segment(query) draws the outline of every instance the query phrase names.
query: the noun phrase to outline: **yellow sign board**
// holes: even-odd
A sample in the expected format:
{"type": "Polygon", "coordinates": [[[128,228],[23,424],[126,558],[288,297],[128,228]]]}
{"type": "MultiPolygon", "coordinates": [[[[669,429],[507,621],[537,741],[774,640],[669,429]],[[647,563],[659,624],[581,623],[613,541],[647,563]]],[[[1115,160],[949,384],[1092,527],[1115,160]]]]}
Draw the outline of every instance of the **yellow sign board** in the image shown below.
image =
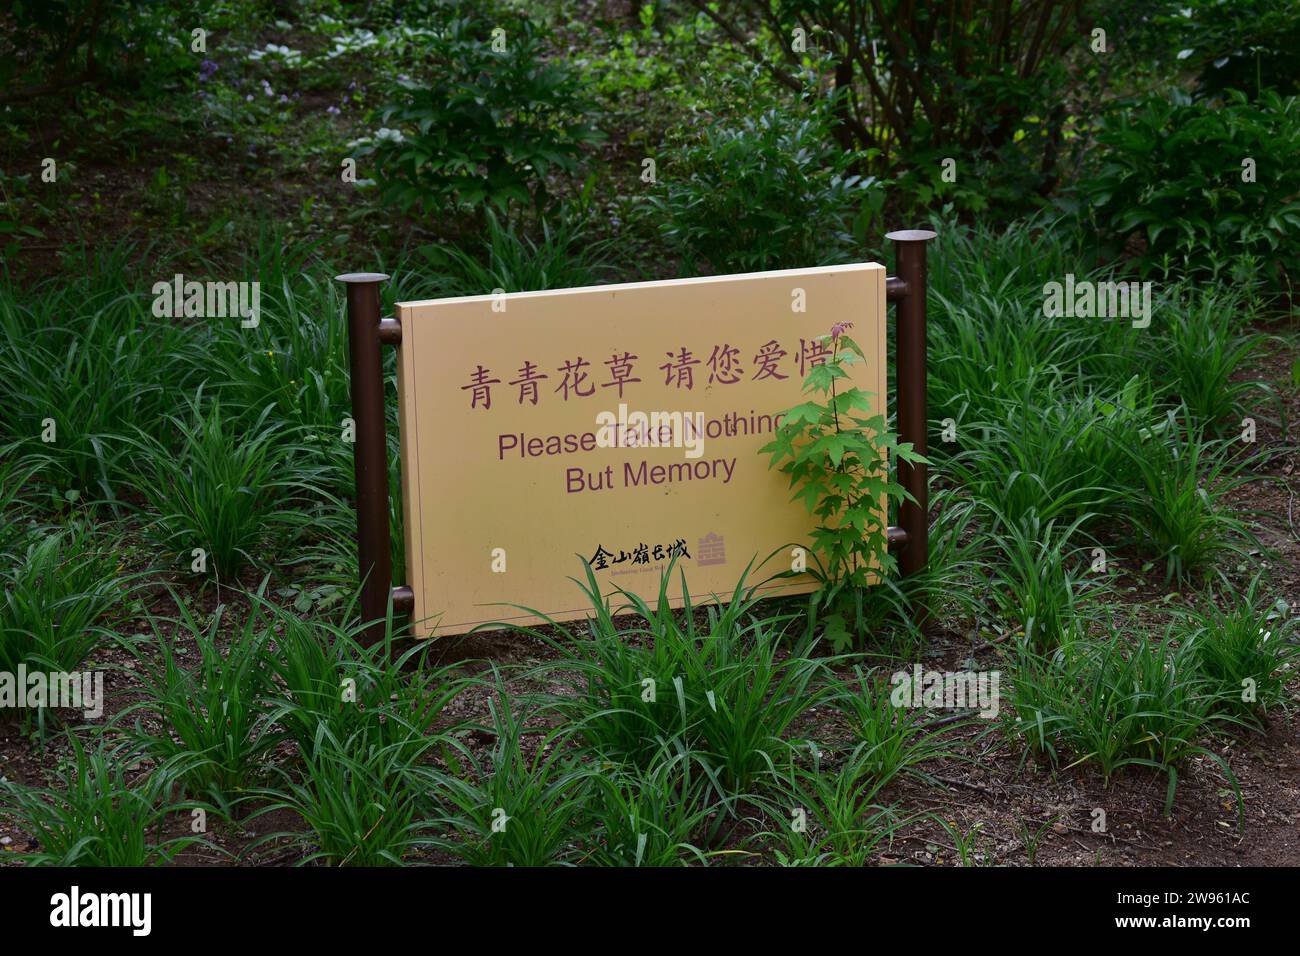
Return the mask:
{"type": "MultiPolygon", "coordinates": [[[[573,578],[583,578],[581,559],[589,560],[605,594],[620,588],[653,600],[671,558],[685,574],[693,602],[730,596],[746,564],[791,544],[805,545],[816,522],[759,448],[771,440],[782,411],[802,401],[802,381],[808,369],[827,360],[831,325],[847,321],[869,360],[850,367],[856,385],[876,396],[874,413],[884,413],[886,270],[876,263],[796,270],[398,303],[402,477],[408,582],[413,590],[415,631],[420,637],[462,633],[486,623],[532,624],[541,620],[528,607],[557,620],[580,618],[589,611],[573,578]]],[[[764,595],[806,593],[814,583],[805,575],[765,584],[764,595]]],[[[757,579],[791,568],[787,553],[765,565],[757,579]]]]}

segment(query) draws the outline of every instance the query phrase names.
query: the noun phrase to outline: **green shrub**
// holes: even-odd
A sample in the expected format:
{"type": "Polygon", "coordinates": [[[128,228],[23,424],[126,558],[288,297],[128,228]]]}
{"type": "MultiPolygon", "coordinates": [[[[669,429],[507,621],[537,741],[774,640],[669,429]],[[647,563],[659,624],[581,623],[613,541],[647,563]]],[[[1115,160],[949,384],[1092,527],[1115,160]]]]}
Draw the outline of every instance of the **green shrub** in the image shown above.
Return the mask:
{"type": "Polygon", "coordinates": [[[600,141],[600,133],[583,119],[589,107],[574,73],[560,60],[543,60],[541,30],[526,18],[506,18],[497,23],[487,20],[455,20],[432,38],[431,57],[422,79],[398,80],[393,99],[378,112],[386,127],[359,142],[358,156],[372,156],[379,172],[382,196],[405,210],[418,205],[423,211],[444,215],[450,206],[490,204],[506,212],[513,204],[530,204],[539,209],[546,205],[548,176],[576,174],[582,146],[600,141]],[[504,29],[505,51],[493,51],[493,29],[504,29]]]}
{"type": "Polygon", "coordinates": [[[875,0],[870,3],[828,3],[823,0],[751,0],[743,3],[697,4],[719,27],[718,39],[729,39],[765,65],[784,86],[801,91],[833,87],[841,95],[835,114],[841,121],[826,128],[827,139],[843,150],[859,150],[879,174],[898,170],[900,190],[924,202],[953,200],[965,210],[1024,208],[1055,183],[1064,138],[1069,134],[1065,89],[1075,75],[1073,50],[1087,59],[1087,35],[1080,27],[1082,0],[1044,4],[1015,0],[986,0],[974,15],[970,6],[875,0]],[[939,176],[944,158],[957,159],[957,181],[945,183],[939,176]],[[807,52],[791,51],[795,30],[805,31],[807,52]]]}
{"type": "Polygon", "coordinates": [[[697,141],[686,142],[668,151],[657,165],[658,192],[649,199],[658,216],[661,235],[680,258],[684,273],[737,273],[812,266],[845,261],[853,256],[856,244],[851,228],[855,217],[866,214],[884,198],[874,179],[849,174],[853,154],[839,151],[828,138],[828,119],[824,111],[790,111],[773,109],[739,123],[706,126],[697,141]]]}
{"type": "Polygon", "coordinates": [[[1274,289],[1290,289],[1296,280],[1300,246],[1300,100],[1266,91],[1255,104],[1231,90],[1222,104],[1192,100],[1176,91],[1168,99],[1154,96],[1121,107],[1105,118],[1097,139],[1102,147],[1100,168],[1079,187],[1103,235],[1119,245],[1140,236],[1141,253],[1135,263],[1144,275],[1228,275],[1240,283],[1261,279],[1274,289]],[[1245,181],[1247,160],[1254,163],[1254,181],[1245,181]]]}
{"type": "Polygon", "coordinates": [[[1163,29],[1171,29],[1176,32],[1177,62],[1196,71],[1198,92],[1214,96],[1233,89],[1256,96],[1268,88],[1284,95],[1300,93],[1300,21],[1292,0],[1234,0],[1230,4],[1211,0],[1172,0],[1168,14],[1154,21],[1163,29]]]}
{"type": "Polygon", "coordinates": [[[825,607],[826,636],[836,651],[843,651],[864,628],[860,612],[855,614],[852,632],[849,628],[850,612],[861,608],[855,597],[875,575],[890,575],[897,563],[888,551],[887,520],[889,506],[913,498],[890,476],[890,462],[926,463],[926,459],[888,430],[883,414],[871,415],[871,395],[852,385],[848,365],[867,361],[861,348],[844,333],[851,323],[837,324],[821,341],[830,343],[830,354],[824,364],[810,368],[802,390],[810,399],[786,411],[771,441],[758,450],[771,456],[769,467],[778,467],[796,490],[794,495],[819,522],[812,534],[810,550],[817,559],[822,588],[819,601],[811,608],[825,607]]]}

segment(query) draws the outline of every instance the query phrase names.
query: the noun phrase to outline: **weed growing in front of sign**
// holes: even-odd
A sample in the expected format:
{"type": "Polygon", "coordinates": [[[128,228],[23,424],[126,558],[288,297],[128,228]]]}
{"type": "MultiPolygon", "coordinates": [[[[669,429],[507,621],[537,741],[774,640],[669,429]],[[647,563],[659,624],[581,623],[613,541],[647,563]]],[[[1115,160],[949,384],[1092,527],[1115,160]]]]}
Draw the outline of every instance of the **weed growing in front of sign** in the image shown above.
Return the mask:
{"type": "Polygon", "coordinates": [[[190,830],[191,810],[202,805],[173,801],[177,777],[197,758],[184,754],[133,778],[126,773],[130,753],[101,739],[94,749],[88,749],[76,735],[70,734],[71,760],[58,775],[67,781],[66,789],[28,787],[9,781],[0,781],[0,817],[33,835],[39,846],[26,861],[35,865],[144,867],[168,863],[188,847],[209,844],[190,830]],[[184,835],[163,836],[180,829],[184,835]]]}
{"type": "MultiPolygon", "coordinates": [[[[895,580],[884,576],[875,586],[854,592],[853,619],[862,621],[873,651],[892,654],[904,659],[914,659],[929,643],[916,613],[917,608],[944,608],[946,613],[977,616],[985,610],[983,598],[970,584],[986,574],[988,543],[979,528],[981,513],[977,503],[954,488],[940,488],[931,494],[932,507],[938,512],[931,525],[929,562],[923,570],[895,580]]],[[[816,631],[817,615],[801,615],[807,630],[816,631]]]]}
{"type": "Polygon", "coordinates": [[[797,499],[821,522],[813,532],[811,547],[822,566],[815,572],[824,584],[821,594],[810,606],[810,614],[822,609],[826,637],[837,651],[846,649],[865,625],[853,596],[868,585],[873,574],[891,575],[897,564],[888,552],[886,519],[890,505],[911,497],[890,477],[889,454],[899,461],[914,463],[927,461],[888,429],[883,415],[859,416],[871,410],[871,396],[852,384],[847,366],[867,359],[858,344],[844,334],[847,324],[837,325],[823,341],[829,340],[832,352],[825,363],[811,368],[806,375],[803,392],[815,397],[786,411],[772,441],[759,450],[772,456],[770,464],[789,476],[797,499]]]}

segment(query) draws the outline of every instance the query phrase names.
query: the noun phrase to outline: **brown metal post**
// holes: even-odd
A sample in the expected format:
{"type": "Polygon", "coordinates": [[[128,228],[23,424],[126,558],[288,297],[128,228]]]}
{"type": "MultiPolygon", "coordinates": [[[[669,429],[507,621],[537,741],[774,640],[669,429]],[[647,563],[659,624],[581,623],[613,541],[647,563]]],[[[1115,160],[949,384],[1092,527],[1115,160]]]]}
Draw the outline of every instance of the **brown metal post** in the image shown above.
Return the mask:
{"type": "MultiPolygon", "coordinates": [[[[888,298],[897,302],[896,337],[898,432],[900,442],[910,442],[917,453],[925,455],[928,450],[926,307],[926,243],[937,234],[928,230],[906,230],[888,233],[885,237],[895,243],[897,278],[888,298]]],[[[897,466],[898,481],[916,500],[900,506],[899,526],[906,534],[906,542],[899,551],[900,572],[905,576],[924,570],[928,564],[928,470],[925,464],[911,464],[900,461],[897,466]]],[[[925,621],[926,609],[917,608],[917,622],[925,621]]]]}
{"type": "Polygon", "coordinates": [[[385,408],[380,333],[380,284],[390,277],[377,273],[340,274],[336,279],[347,284],[347,309],[351,378],[352,415],[354,423],[354,469],[356,492],[358,558],[361,581],[360,609],[368,641],[383,640],[392,574],[385,408]]]}

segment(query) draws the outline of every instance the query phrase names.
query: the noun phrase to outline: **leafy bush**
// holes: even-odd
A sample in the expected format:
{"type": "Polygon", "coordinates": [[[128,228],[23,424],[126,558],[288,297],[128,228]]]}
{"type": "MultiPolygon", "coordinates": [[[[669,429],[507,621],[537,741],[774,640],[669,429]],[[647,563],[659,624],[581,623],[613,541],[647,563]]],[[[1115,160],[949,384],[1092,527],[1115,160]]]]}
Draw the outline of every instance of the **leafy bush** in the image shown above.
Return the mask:
{"type": "Polygon", "coordinates": [[[648,199],[661,218],[659,228],[662,236],[681,258],[684,273],[737,273],[835,263],[849,258],[856,242],[850,229],[855,216],[867,215],[884,199],[881,190],[871,188],[877,181],[848,173],[853,157],[828,142],[828,119],[824,111],[792,111],[773,109],[738,124],[707,126],[697,141],[684,143],[669,151],[656,168],[661,192],[648,199]]]}
{"type": "Polygon", "coordinates": [[[583,119],[589,106],[581,93],[577,78],[561,61],[542,60],[542,38],[538,28],[528,19],[503,20],[505,50],[494,51],[492,31],[499,26],[487,20],[458,19],[433,36],[425,79],[398,80],[394,100],[378,111],[386,128],[361,141],[357,155],[373,157],[380,174],[382,195],[405,210],[417,205],[427,212],[444,213],[449,206],[491,204],[504,211],[521,202],[541,209],[547,201],[547,177],[554,173],[572,175],[577,171],[582,146],[601,141],[600,133],[583,119]]]}
{"type": "Polygon", "coordinates": [[[844,333],[850,322],[835,326],[828,337],[831,353],[824,364],[809,369],[803,393],[817,396],[786,411],[773,439],[759,450],[772,456],[769,464],[789,476],[795,495],[820,522],[812,534],[811,549],[819,561],[824,593],[819,603],[830,611],[826,618],[827,638],[838,652],[853,640],[846,621],[849,608],[858,606],[852,595],[866,587],[874,574],[888,575],[897,565],[888,548],[886,523],[889,505],[913,498],[889,475],[889,457],[912,463],[927,461],[888,429],[883,415],[871,415],[871,396],[852,384],[846,366],[867,360],[860,347],[844,333]]]}
{"type": "Polygon", "coordinates": [[[897,168],[905,188],[922,198],[935,189],[974,210],[986,204],[1005,208],[1034,197],[1054,183],[1067,117],[1062,90],[1070,77],[1066,54],[1087,40],[1077,25],[1083,0],[1049,3],[1020,0],[986,0],[975,17],[968,6],[877,0],[871,3],[828,3],[823,0],[745,0],[722,5],[695,0],[693,5],[722,27],[722,35],[746,46],[785,87],[799,91],[831,85],[840,92],[835,124],[825,130],[843,150],[862,150],[880,173],[897,168]],[[958,184],[944,184],[935,177],[945,156],[959,159],[958,184]],[[806,31],[807,52],[791,49],[796,29],[806,31]],[[978,191],[966,187],[969,182],[980,182],[978,191]]]}
{"type": "Polygon", "coordinates": [[[1229,90],[1222,104],[1193,100],[1176,91],[1168,98],[1153,96],[1121,107],[1105,118],[1098,139],[1104,150],[1099,170],[1079,186],[1104,237],[1120,244],[1139,236],[1142,250],[1136,264],[1143,274],[1218,274],[1227,269],[1238,282],[1263,277],[1272,288],[1287,289],[1294,284],[1300,257],[1300,100],[1267,91],[1253,104],[1243,94],[1229,90]]]}
{"type": "Polygon", "coordinates": [[[1173,0],[1171,12],[1156,22],[1177,32],[1178,61],[1197,71],[1197,88],[1200,93],[1214,95],[1232,88],[1255,96],[1268,88],[1286,96],[1300,92],[1300,19],[1291,0],[1234,0],[1229,4],[1212,0],[1173,0]]]}

